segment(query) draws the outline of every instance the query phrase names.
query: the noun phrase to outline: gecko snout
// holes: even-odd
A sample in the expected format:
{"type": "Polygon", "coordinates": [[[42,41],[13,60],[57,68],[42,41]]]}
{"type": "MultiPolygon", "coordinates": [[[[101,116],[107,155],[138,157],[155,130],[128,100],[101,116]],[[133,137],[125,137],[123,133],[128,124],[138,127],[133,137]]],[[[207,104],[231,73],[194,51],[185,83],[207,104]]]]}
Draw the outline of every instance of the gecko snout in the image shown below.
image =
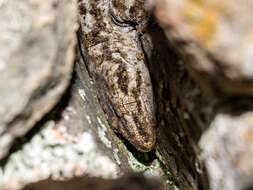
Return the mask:
{"type": "Polygon", "coordinates": [[[138,142],[135,142],[135,145],[136,149],[142,152],[148,152],[152,150],[156,142],[156,135],[154,130],[154,133],[150,135],[146,136],[143,136],[139,138],[138,142]]]}

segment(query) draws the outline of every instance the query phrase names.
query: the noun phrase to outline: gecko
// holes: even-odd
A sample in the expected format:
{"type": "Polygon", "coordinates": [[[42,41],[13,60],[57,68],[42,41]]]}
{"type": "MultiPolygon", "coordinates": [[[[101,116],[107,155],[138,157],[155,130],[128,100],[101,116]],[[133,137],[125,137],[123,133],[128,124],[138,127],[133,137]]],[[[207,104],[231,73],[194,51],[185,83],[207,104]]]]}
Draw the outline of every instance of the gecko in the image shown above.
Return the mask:
{"type": "Polygon", "coordinates": [[[87,66],[89,72],[97,87],[97,93],[100,104],[107,116],[109,123],[113,128],[115,132],[119,133],[135,147],[138,151],[145,152],[152,150],[156,140],[156,124],[154,99],[152,85],[149,71],[146,64],[145,56],[139,41],[139,35],[137,28],[147,21],[147,14],[144,8],[144,1],[138,0],[105,0],[89,1],[79,0],[79,19],[81,26],[82,39],[81,44],[89,56],[89,60],[87,66]]]}

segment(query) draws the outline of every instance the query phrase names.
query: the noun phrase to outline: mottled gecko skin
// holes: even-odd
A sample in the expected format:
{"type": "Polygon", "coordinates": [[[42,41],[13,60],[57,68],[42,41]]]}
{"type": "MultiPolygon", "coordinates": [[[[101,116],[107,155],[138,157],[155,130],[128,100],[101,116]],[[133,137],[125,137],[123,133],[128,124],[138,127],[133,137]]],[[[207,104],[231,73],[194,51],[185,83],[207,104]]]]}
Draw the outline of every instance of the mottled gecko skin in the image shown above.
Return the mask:
{"type": "Polygon", "coordinates": [[[134,25],[138,26],[139,25],[147,24],[149,16],[149,14],[145,9],[145,5],[144,0],[111,0],[110,3],[110,8],[109,10],[114,19],[119,23],[127,25],[127,24],[134,25]]]}
{"type": "Polygon", "coordinates": [[[150,151],[153,147],[156,141],[155,124],[155,112],[152,87],[148,69],[145,63],[145,58],[139,40],[138,33],[132,23],[139,24],[140,20],[145,20],[144,11],[144,7],[135,9],[135,4],[142,1],[131,0],[127,3],[121,0],[111,0],[102,0],[90,1],[80,0],[79,4],[81,28],[84,39],[82,44],[87,50],[90,57],[88,68],[94,80],[98,86],[98,95],[103,108],[107,115],[109,120],[115,131],[119,132],[123,136],[135,147],[140,151],[145,152],[150,151]],[[118,20],[116,22],[129,23],[123,27],[116,24],[114,19],[118,20]],[[123,6],[129,3],[133,5],[129,7],[123,6]]]}

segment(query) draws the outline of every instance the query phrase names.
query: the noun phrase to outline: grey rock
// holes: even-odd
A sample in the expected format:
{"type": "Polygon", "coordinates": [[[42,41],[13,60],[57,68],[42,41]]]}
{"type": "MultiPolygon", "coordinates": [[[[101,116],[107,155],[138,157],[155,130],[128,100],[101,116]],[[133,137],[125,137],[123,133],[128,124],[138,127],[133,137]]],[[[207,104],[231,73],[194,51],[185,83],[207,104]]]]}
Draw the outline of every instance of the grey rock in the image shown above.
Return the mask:
{"type": "Polygon", "coordinates": [[[0,164],[0,189],[11,190],[17,189],[27,184],[52,177],[54,179],[71,179],[78,176],[101,177],[107,179],[114,179],[120,177],[121,175],[130,171],[139,172],[143,172],[146,177],[157,177],[162,178],[164,186],[169,186],[170,181],[166,178],[158,159],[153,160],[149,165],[145,165],[136,159],[132,152],[130,152],[122,142],[115,134],[108,123],[95,95],[94,94],[95,90],[94,85],[90,79],[84,64],[77,62],[76,67],[77,72],[69,93],[65,94],[63,104],[58,107],[61,111],[58,117],[51,113],[51,119],[46,120],[37,130],[28,141],[10,155],[4,164],[0,164]]]}
{"type": "Polygon", "coordinates": [[[74,55],[75,35],[75,31],[77,27],[76,20],[76,5],[75,1],[63,0],[64,1],[51,0],[47,1],[41,0],[19,1],[20,0],[8,1],[3,0],[0,4],[0,10],[1,14],[0,21],[1,26],[0,31],[0,105],[0,159],[5,156],[14,140],[23,135],[55,105],[68,85],[71,75],[74,55]]]}
{"type": "Polygon", "coordinates": [[[205,133],[202,137],[200,141],[200,145],[202,149],[202,158],[205,163],[207,167],[211,190],[224,190],[228,189],[233,190],[247,189],[251,189],[253,185],[252,181],[253,175],[253,112],[252,111],[250,112],[246,112],[240,115],[236,116],[231,115],[227,114],[218,114],[212,122],[211,126],[205,133]]]}

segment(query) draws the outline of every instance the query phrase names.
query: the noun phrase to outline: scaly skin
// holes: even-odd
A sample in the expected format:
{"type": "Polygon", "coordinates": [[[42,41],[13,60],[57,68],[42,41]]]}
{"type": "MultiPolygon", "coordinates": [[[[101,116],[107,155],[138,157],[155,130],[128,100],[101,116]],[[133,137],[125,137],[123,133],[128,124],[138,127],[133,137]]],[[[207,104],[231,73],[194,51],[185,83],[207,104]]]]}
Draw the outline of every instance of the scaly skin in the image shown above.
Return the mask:
{"type": "Polygon", "coordinates": [[[79,2],[81,28],[84,40],[82,44],[87,50],[90,60],[88,64],[88,68],[91,75],[99,88],[98,96],[101,104],[108,117],[109,123],[113,126],[114,130],[118,132],[140,151],[146,152],[151,150],[155,143],[156,138],[155,129],[155,112],[152,87],[148,69],[145,63],[145,58],[139,40],[138,32],[136,31],[136,27],[145,17],[144,7],[133,8],[136,4],[141,5],[139,1],[133,1],[133,6],[129,6],[127,11],[124,9],[128,7],[115,7],[116,2],[127,5],[128,3],[124,1],[104,0],[92,1],[88,2],[83,0],[79,2]]]}

